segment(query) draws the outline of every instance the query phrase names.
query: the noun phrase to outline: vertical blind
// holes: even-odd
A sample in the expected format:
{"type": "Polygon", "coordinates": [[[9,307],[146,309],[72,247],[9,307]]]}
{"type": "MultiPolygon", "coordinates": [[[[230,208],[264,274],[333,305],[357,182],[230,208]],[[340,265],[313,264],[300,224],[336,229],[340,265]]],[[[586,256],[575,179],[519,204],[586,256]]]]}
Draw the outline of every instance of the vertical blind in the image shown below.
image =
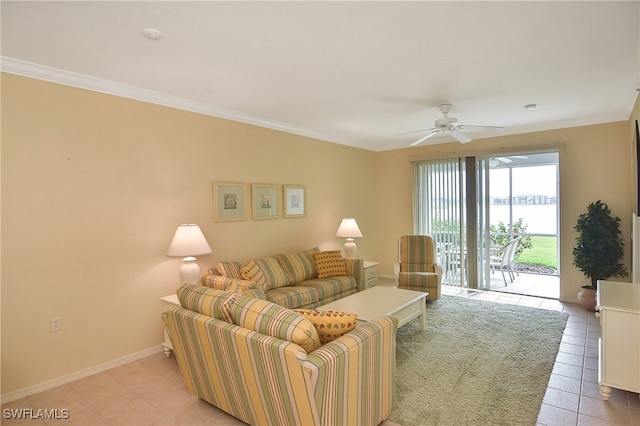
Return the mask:
{"type": "Polygon", "coordinates": [[[414,162],[414,232],[418,234],[429,235],[435,240],[437,249],[438,261],[444,268],[443,282],[453,285],[463,285],[465,275],[464,266],[466,225],[465,221],[466,197],[466,181],[465,177],[466,163],[464,157],[414,162]]]}
{"type": "Polygon", "coordinates": [[[465,158],[451,158],[418,162],[414,163],[414,233],[432,235],[438,242],[460,244],[465,231],[464,214],[466,201],[465,192],[465,158]]]}

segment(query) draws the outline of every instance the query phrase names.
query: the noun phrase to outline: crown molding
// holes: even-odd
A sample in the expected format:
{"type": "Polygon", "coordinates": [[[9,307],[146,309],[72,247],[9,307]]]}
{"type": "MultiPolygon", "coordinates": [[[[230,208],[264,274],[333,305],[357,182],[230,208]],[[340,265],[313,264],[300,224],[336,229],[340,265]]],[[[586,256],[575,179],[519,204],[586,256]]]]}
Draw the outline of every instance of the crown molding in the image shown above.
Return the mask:
{"type": "Polygon", "coordinates": [[[352,143],[341,141],[322,135],[304,130],[281,123],[223,108],[155,91],[59,69],[0,55],[0,71],[17,75],[64,85],[140,101],[229,120],[330,142],[352,146],[356,146],[352,143]]]}

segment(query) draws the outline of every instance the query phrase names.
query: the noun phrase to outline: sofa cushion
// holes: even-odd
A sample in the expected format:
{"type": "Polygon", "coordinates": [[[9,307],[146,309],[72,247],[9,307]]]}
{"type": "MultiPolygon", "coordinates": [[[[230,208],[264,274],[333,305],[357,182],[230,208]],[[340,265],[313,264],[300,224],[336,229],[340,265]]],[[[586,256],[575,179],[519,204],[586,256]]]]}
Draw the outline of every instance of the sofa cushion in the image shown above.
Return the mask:
{"type": "Polygon", "coordinates": [[[295,288],[302,288],[307,287],[315,289],[319,300],[325,300],[357,288],[357,283],[354,277],[348,276],[333,276],[335,277],[320,278],[304,281],[295,286],[295,288]]]}
{"type": "Polygon", "coordinates": [[[233,323],[242,327],[285,340],[297,344],[309,353],[320,347],[321,345],[317,331],[311,322],[296,312],[268,301],[238,296],[234,301],[231,307],[231,314],[233,323]]]}
{"type": "Polygon", "coordinates": [[[315,266],[315,262],[313,257],[314,253],[319,252],[319,248],[315,247],[304,251],[281,254],[275,256],[289,277],[292,285],[294,285],[305,280],[311,279],[317,276],[317,271],[315,266]]]}
{"type": "Polygon", "coordinates": [[[231,305],[237,296],[235,293],[214,289],[195,284],[189,284],[181,286],[177,291],[178,298],[182,307],[217,319],[232,322],[230,310],[231,305]]]}
{"type": "Polygon", "coordinates": [[[219,262],[216,266],[218,273],[224,276],[237,279],[242,279],[242,276],[240,270],[242,266],[246,263],[242,261],[222,261],[224,262],[219,262]]]}
{"type": "Polygon", "coordinates": [[[316,306],[320,300],[319,293],[315,288],[299,285],[272,289],[265,293],[265,298],[270,301],[279,305],[290,309],[316,306]]]}
{"type": "Polygon", "coordinates": [[[251,260],[244,265],[240,270],[243,279],[256,282],[262,285],[265,290],[286,286],[290,284],[290,280],[284,270],[279,264],[275,257],[269,257],[263,259],[255,260],[251,260]]]}
{"type": "Polygon", "coordinates": [[[356,328],[357,314],[334,311],[300,310],[294,310],[309,320],[314,326],[319,336],[320,342],[323,344],[330,342],[356,328]]]}
{"type": "Polygon", "coordinates": [[[314,261],[318,274],[318,278],[323,278],[335,276],[347,276],[346,264],[342,256],[341,251],[337,250],[331,251],[323,251],[314,253],[314,261]]]}

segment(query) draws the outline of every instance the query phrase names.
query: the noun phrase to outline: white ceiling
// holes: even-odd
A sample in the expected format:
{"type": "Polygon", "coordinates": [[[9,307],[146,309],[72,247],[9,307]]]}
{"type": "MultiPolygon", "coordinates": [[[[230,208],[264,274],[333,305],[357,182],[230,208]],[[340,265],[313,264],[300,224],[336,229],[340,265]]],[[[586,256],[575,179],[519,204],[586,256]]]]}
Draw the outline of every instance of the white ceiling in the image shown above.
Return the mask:
{"type": "MultiPolygon", "coordinates": [[[[1,1],[2,70],[9,72],[139,99],[377,151],[408,147],[421,133],[402,136],[397,134],[430,127],[441,115],[438,104],[453,103],[450,115],[465,123],[505,126],[504,135],[629,119],[640,83],[639,56],[640,1],[562,2],[468,2],[400,1],[310,2],[191,2],[181,1],[101,2],[1,1]],[[141,35],[145,28],[157,28],[164,36],[154,42],[141,35]],[[539,107],[525,112],[524,105],[534,103],[539,107]]],[[[453,141],[448,134],[428,139],[431,144],[453,141]]],[[[466,133],[477,140],[497,133],[485,131],[466,133]]]]}

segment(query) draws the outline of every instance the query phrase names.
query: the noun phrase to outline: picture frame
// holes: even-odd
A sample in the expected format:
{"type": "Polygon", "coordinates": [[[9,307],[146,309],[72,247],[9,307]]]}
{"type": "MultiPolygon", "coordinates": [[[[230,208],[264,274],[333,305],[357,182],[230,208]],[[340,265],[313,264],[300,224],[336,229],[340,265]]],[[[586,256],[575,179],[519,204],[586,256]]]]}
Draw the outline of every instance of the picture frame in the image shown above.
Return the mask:
{"type": "Polygon", "coordinates": [[[251,184],[252,200],[252,216],[254,220],[271,219],[278,218],[279,210],[279,186],[272,184],[251,184]]]}
{"type": "Polygon", "coordinates": [[[284,217],[289,218],[305,217],[307,209],[306,204],[306,187],[303,185],[283,185],[284,217]]]}
{"type": "Polygon", "coordinates": [[[247,194],[247,185],[240,182],[212,182],[213,222],[241,221],[247,219],[247,205],[249,204],[247,194]]]}

